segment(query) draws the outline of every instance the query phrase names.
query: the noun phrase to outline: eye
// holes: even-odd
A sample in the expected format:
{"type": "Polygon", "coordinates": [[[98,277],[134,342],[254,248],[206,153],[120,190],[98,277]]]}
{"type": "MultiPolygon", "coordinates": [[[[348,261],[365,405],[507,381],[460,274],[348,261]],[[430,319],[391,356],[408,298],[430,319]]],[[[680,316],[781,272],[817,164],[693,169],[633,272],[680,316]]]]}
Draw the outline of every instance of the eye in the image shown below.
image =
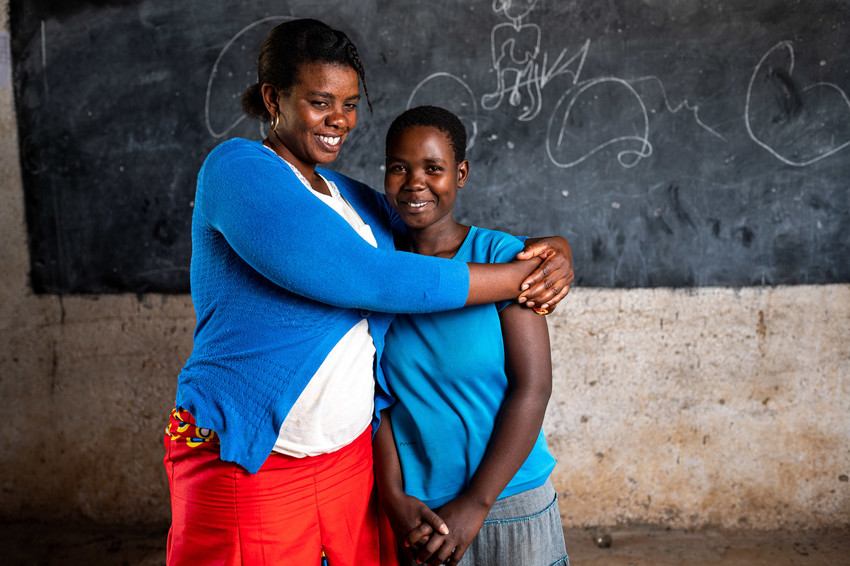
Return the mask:
{"type": "Polygon", "coordinates": [[[320,100],[314,100],[313,102],[312,100],[312,105],[318,108],[325,108],[329,105],[326,101],[320,100]]]}
{"type": "Polygon", "coordinates": [[[395,165],[390,165],[388,168],[388,172],[393,173],[403,173],[405,170],[404,166],[397,164],[393,164],[395,165]]]}
{"type": "Polygon", "coordinates": [[[438,174],[442,172],[443,168],[439,166],[435,165],[430,165],[425,168],[426,172],[434,174],[438,174]]]}
{"type": "Polygon", "coordinates": [[[345,106],[347,110],[356,110],[357,108],[357,103],[347,103],[345,106]]]}

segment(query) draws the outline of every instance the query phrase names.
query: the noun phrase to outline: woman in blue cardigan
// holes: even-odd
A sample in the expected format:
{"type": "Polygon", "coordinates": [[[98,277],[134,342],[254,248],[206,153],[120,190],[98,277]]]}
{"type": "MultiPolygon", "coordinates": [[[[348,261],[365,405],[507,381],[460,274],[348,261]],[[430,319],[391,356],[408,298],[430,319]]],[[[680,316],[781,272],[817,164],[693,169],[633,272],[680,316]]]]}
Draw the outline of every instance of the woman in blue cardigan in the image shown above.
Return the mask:
{"type": "Polygon", "coordinates": [[[368,100],[363,69],[356,49],[345,34],[314,20],[295,20],[276,26],[265,41],[258,58],[258,81],[242,98],[247,114],[272,122],[269,133],[262,143],[235,138],[212,150],[199,173],[192,226],[191,293],[197,316],[193,351],[179,376],[176,401],[165,439],[165,463],[172,499],[172,523],[168,544],[168,564],[317,564],[324,554],[332,566],[378,564],[378,531],[372,497],[371,426],[375,416],[392,402],[378,365],[392,313],[431,312],[520,297],[529,306],[550,310],[567,293],[573,277],[569,246],[562,238],[547,239],[525,249],[523,257],[542,256],[546,262],[529,278],[539,259],[496,265],[470,264],[394,251],[392,227],[395,218],[383,195],[346,176],[316,166],[332,162],[357,121],[361,81],[368,100]]]}

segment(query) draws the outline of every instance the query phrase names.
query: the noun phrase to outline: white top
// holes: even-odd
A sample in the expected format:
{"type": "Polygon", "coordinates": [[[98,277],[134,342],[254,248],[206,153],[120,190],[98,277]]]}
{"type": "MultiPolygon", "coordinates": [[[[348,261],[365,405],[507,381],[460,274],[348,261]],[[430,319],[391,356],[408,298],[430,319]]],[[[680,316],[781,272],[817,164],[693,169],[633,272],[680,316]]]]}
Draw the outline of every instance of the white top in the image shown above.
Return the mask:
{"type": "MultiPolygon", "coordinates": [[[[331,350],[299,397],[282,424],[273,451],[296,457],[307,457],[333,452],[349,444],[365,431],[371,422],[374,409],[374,368],[376,352],[366,319],[361,319],[331,350]]],[[[375,248],[377,244],[371,229],[343,197],[334,183],[323,178],[330,191],[331,197],[315,191],[295,167],[283,160],[309,190],[345,219],[360,236],[375,248]]]]}

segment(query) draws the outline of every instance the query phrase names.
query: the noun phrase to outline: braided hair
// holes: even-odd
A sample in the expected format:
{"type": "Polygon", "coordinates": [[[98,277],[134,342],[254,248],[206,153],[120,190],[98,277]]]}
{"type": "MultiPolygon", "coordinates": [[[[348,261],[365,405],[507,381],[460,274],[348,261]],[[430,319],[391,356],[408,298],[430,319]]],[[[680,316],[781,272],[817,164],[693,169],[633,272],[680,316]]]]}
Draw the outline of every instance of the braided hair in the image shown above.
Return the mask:
{"type": "Polygon", "coordinates": [[[265,122],[271,119],[262,98],[262,84],[267,83],[284,92],[293,86],[298,78],[298,71],[302,65],[312,63],[325,63],[347,65],[356,71],[363,86],[368,106],[371,112],[372,107],[365,79],[365,71],[356,47],[346,34],[314,19],[299,19],[281,23],[272,29],[265,40],[257,58],[258,82],[247,89],[242,96],[242,108],[246,114],[265,122]]]}

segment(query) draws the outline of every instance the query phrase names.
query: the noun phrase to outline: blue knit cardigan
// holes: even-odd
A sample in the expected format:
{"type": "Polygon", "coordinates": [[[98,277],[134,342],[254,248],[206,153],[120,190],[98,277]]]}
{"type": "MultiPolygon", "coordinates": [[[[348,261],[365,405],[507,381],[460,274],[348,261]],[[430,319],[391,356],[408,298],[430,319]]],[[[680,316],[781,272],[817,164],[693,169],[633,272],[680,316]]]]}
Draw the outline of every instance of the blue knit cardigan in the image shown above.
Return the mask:
{"type": "MultiPolygon", "coordinates": [[[[392,313],[440,311],[463,307],[468,294],[469,275],[466,263],[395,251],[390,224],[391,211],[384,196],[363,184],[335,172],[320,169],[371,227],[378,243],[377,250],[364,241],[347,222],[306,188],[284,162],[258,142],[234,138],[213,149],[199,172],[192,224],[191,292],[197,318],[193,350],[178,379],[176,405],[190,411],[199,426],[212,429],[220,436],[222,460],[235,462],[255,474],[270,454],[284,418],[333,346],[362,318],[368,318],[379,361],[392,313]]],[[[376,414],[392,402],[382,371],[376,366],[376,414]]]]}

